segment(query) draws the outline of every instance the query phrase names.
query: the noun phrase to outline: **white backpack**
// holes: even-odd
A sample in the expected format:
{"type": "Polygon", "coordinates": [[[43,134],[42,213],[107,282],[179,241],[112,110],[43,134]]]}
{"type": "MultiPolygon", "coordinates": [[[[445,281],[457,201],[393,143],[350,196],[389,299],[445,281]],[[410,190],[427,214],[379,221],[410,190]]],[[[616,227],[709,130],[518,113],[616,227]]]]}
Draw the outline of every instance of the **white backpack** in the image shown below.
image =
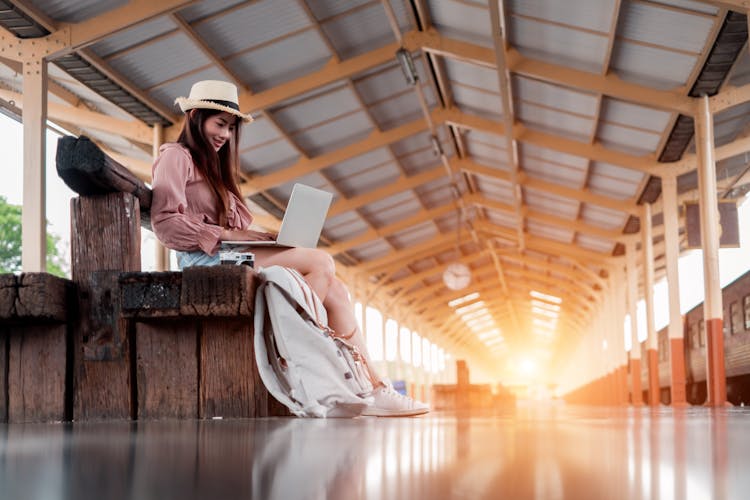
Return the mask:
{"type": "Polygon", "coordinates": [[[371,394],[373,387],[367,375],[363,360],[357,348],[343,340],[332,336],[332,331],[327,325],[327,315],[321,301],[297,271],[279,266],[271,266],[258,271],[261,282],[256,291],[255,306],[254,338],[255,356],[260,376],[271,395],[300,417],[353,417],[359,415],[372,401],[371,394]]]}

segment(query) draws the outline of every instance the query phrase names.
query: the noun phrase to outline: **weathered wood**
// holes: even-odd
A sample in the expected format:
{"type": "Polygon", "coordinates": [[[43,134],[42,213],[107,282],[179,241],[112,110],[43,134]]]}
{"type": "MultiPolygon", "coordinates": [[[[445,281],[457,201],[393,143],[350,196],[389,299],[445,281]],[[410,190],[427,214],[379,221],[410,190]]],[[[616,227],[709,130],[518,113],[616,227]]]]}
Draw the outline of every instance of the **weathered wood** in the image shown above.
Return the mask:
{"type": "Polygon", "coordinates": [[[45,273],[23,273],[18,278],[18,295],[16,305],[16,313],[19,318],[34,318],[52,321],[66,321],[70,303],[69,296],[72,285],[71,281],[45,273]]]}
{"type": "Polygon", "coordinates": [[[74,198],[71,202],[72,278],[78,287],[81,319],[76,326],[74,338],[74,398],[73,411],[75,420],[130,418],[133,409],[130,379],[130,357],[127,333],[127,320],[119,317],[112,319],[112,309],[118,308],[119,284],[116,277],[118,271],[140,271],[140,242],[139,207],[134,197],[126,193],[114,193],[109,195],[74,198]],[[110,361],[91,360],[86,357],[99,359],[116,358],[110,361]]]}
{"type": "Polygon", "coordinates": [[[182,273],[178,272],[159,272],[153,273],[135,272],[120,274],[119,281],[123,316],[134,319],[141,318],[156,318],[175,317],[180,315],[180,305],[182,273]]]}
{"type": "Polygon", "coordinates": [[[228,317],[241,316],[252,317],[256,284],[256,276],[252,269],[246,266],[213,266],[209,267],[187,267],[183,271],[180,311],[182,315],[193,316],[211,316],[228,317]]]}
{"type": "MultiPolygon", "coordinates": [[[[263,388],[267,395],[267,416],[293,416],[290,410],[283,404],[277,400],[270,394],[265,391],[265,387],[263,387],[262,380],[258,380],[257,384],[259,384],[263,388]]],[[[259,416],[265,416],[263,415],[256,415],[259,416]]]]}
{"type": "Polygon", "coordinates": [[[81,300],[80,309],[81,313],[78,330],[82,339],[82,347],[84,360],[115,360],[121,358],[123,347],[127,339],[127,324],[121,317],[120,312],[121,306],[119,282],[119,271],[91,271],[87,286],[88,294],[81,300]]]}
{"type": "Polygon", "coordinates": [[[8,421],[8,394],[7,375],[9,334],[6,328],[0,325],[0,423],[4,423],[8,421]]]}
{"type": "Polygon", "coordinates": [[[234,320],[217,319],[203,320],[200,341],[199,417],[204,418],[222,417],[227,418],[240,418],[264,416],[266,412],[266,402],[260,407],[256,407],[260,390],[264,386],[257,387],[253,376],[254,366],[252,343],[252,322],[243,318],[234,320]]]}
{"type": "Polygon", "coordinates": [[[72,304],[71,295],[73,283],[68,280],[45,273],[24,273],[20,275],[6,274],[0,275],[0,320],[11,320],[32,319],[42,322],[50,321],[59,322],[65,322],[68,316],[68,312],[72,304]]]}
{"type": "Polygon", "coordinates": [[[0,320],[5,319],[9,319],[15,317],[15,305],[17,294],[17,277],[13,274],[0,274],[0,320]]]}
{"type": "Polygon", "coordinates": [[[72,281],[79,283],[87,279],[90,272],[99,270],[140,271],[140,227],[136,225],[140,214],[138,205],[132,195],[124,193],[116,193],[102,196],[80,197],[71,199],[71,249],[72,281]]]}
{"type": "Polygon", "coordinates": [[[68,364],[67,345],[67,324],[50,325],[16,326],[9,335],[9,347],[7,381],[8,395],[8,419],[9,423],[62,421],[66,419],[66,374],[68,364]]]}
{"type": "Polygon", "coordinates": [[[141,224],[150,230],[150,211],[152,196],[150,188],[142,181],[126,168],[107,155],[86,136],[77,137],[67,136],[59,139],[56,156],[57,173],[69,187],[78,194],[87,196],[100,195],[119,192],[132,194],[139,202],[141,213],[141,224]]]}
{"type": "Polygon", "coordinates": [[[162,321],[155,323],[136,323],[136,362],[138,401],[138,419],[179,418],[198,418],[198,379],[197,326],[195,321],[162,321]]]}

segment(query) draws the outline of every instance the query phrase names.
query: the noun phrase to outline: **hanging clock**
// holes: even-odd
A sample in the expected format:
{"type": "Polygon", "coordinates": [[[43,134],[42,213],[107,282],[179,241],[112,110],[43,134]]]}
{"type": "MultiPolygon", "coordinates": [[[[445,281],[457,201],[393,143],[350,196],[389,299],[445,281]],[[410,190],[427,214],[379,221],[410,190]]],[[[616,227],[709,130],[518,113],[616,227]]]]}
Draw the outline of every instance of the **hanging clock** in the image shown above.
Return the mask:
{"type": "Polygon", "coordinates": [[[452,290],[460,290],[467,287],[471,280],[471,273],[469,268],[465,264],[459,263],[453,263],[448,265],[443,274],[443,281],[448,288],[452,290]]]}

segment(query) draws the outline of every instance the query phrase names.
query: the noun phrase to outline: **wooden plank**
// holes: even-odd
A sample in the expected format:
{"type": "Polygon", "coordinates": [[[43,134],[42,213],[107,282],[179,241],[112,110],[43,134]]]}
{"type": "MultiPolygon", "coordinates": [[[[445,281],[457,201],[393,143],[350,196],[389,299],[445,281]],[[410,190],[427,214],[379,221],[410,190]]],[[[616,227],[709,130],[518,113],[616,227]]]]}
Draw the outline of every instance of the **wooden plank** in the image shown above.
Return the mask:
{"type": "Polygon", "coordinates": [[[0,320],[15,317],[15,304],[17,293],[17,277],[13,274],[10,273],[6,274],[0,274],[0,320]]]}
{"type": "Polygon", "coordinates": [[[231,317],[239,316],[252,317],[255,291],[257,284],[254,271],[247,266],[212,266],[208,267],[188,267],[183,270],[180,310],[182,315],[191,316],[208,316],[231,317]]]}
{"type": "Polygon", "coordinates": [[[123,273],[119,275],[120,295],[122,301],[121,308],[123,316],[130,318],[156,318],[175,317],[180,315],[180,305],[182,276],[181,272],[134,272],[130,273],[123,273]]]}
{"type": "Polygon", "coordinates": [[[7,329],[0,325],[0,423],[4,423],[8,421],[8,386],[7,382],[8,352],[9,334],[7,329]]]}
{"type": "Polygon", "coordinates": [[[70,295],[73,285],[72,281],[46,273],[22,273],[18,278],[18,283],[15,310],[17,318],[35,318],[47,321],[66,322],[70,301],[70,295]]]}
{"type": "Polygon", "coordinates": [[[152,195],[150,188],[133,173],[106,154],[86,136],[77,137],[67,136],[59,139],[56,157],[57,173],[69,187],[78,194],[87,196],[100,195],[119,192],[132,194],[138,201],[141,212],[141,218],[140,223],[150,230],[150,222],[149,218],[152,195]]]}
{"type": "Polygon", "coordinates": [[[71,218],[72,278],[79,290],[80,319],[77,323],[73,340],[74,355],[73,414],[75,420],[131,418],[133,407],[130,380],[130,358],[126,319],[117,317],[109,308],[119,308],[117,297],[119,288],[116,277],[119,272],[140,271],[140,242],[139,205],[132,195],[125,193],[114,193],[107,195],[75,198],[71,202],[71,218]],[[99,361],[86,358],[85,354],[95,357],[110,352],[113,359],[99,361]],[[93,289],[98,282],[99,288],[93,289]]]}
{"type": "Polygon", "coordinates": [[[198,418],[198,370],[197,347],[197,326],[194,321],[163,321],[155,323],[136,322],[136,364],[139,419],[182,418],[198,418]]]}
{"type": "Polygon", "coordinates": [[[8,274],[0,274],[0,320],[37,319],[43,321],[66,322],[73,288],[73,282],[47,273],[24,273],[20,275],[8,274]]]}
{"type": "Polygon", "coordinates": [[[140,229],[135,223],[139,217],[139,207],[133,196],[125,193],[113,193],[109,195],[78,197],[71,200],[71,248],[72,280],[77,283],[87,280],[90,272],[99,270],[140,271],[140,229]]]}
{"type": "Polygon", "coordinates": [[[260,389],[265,390],[262,385],[257,386],[253,372],[254,368],[252,341],[252,321],[244,318],[236,320],[213,319],[204,321],[200,341],[199,418],[223,417],[228,418],[243,418],[259,416],[265,416],[267,403],[263,402],[260,389]]]}
{"type": "Polygon", "coordinates": [[[9,347],[7,381],[8,393],[8,419],[9,423],[62,421],[66,419],[66,372],[68,361],[66,345],[67,325],[48,325],[14,327],[9,337],[9,347]]]}

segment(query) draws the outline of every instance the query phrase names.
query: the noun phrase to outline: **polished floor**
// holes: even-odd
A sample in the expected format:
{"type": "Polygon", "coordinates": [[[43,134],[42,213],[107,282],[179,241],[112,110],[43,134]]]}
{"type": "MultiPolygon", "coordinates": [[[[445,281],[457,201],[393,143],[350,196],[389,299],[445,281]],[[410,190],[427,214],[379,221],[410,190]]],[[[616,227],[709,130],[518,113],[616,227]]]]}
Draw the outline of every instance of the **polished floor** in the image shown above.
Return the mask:
{"type": "Polygon", "coordinates": [[[416,418],[361,418],[350,420],[308,420],[284,418],[249,420],[179,421],[128,423],[10,425],[0,426],[0,499],[86,500],[91,499],[330,499],[729,499],[750,499],[750,409],[593,408],[538,403],[520,404],[513,410],[470,414],[439,412],[416,418]]]}

